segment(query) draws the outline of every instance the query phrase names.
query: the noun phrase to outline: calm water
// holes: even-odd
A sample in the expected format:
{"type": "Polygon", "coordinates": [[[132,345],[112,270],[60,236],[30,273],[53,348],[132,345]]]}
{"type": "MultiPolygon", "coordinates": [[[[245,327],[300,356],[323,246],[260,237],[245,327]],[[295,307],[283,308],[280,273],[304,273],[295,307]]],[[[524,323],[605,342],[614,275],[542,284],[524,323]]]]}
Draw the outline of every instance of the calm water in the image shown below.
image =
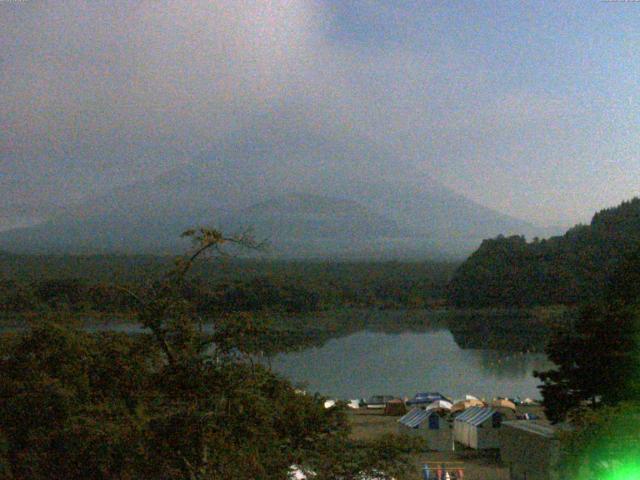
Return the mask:
{"type": "Polygon", "coordinates": [[[552,366],[543,353],[500,352],[493,350],[463,349],[456,343],[452,334],[447,328],[423,332],[393,334],[365,331],[358,332],[345,337],[330,339],[322,347],[314,347],[298,352],[275,355],[271,361],[272,368],[288,377],[294,382],[304,382],[308,391],[345,399],[367,397],[374,394],[389,394],[403,396],[412,396],[419,391],[438,391],[456,398],[468,393],[481,397],[508,396],[540,398],[537,388],[538,380],[532,376],[534,370],[543,370],[552,366]]]}
{"type": "MultiPolygon", "coordinates": [[[[268,359],[272,368],[296,383],[305,384],[308,391],[342,399],[367,397],[378,393],[412,397],[417,391],[437,391],[455,398],[469,394],[489,398],[496,396],[539,398],[538,381],[533,375],[533,370],[546,370],[552,366],[543,353],[527,353],[506,350],[541,350],[547,336],[546,332],[529,326],[519,317],[490,315],[486,317],[458,318],[454,312],[443,315],[427,311],[379,311],[373,310],[355,311],[345,310],[320,317],[292,318],[293,331],[298,332],[309,326],[326,325],[327,320],[335,321],[338,326],[324,329],[305,337],[307,344],[298,339],[293,342],[303,345],[314,345],[296,352],[276,354],[268,359]]],[[[139,326],[127,323],[105,323],[86,326],[89,331],[107,330],[134,333],[143,331],[139,326]]],[[[23,326],[0,327],[0,332],[22,330],[23,326]]]]}

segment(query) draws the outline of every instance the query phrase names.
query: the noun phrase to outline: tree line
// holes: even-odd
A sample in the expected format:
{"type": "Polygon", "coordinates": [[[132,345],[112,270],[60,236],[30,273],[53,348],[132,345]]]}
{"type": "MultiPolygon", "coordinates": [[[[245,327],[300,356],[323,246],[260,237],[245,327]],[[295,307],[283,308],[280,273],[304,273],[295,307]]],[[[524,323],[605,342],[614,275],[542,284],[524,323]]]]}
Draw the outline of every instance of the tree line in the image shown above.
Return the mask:
{"type": "Polygon", "coordinates": [[[640,430],[640,199],[636,198],[616,207],[596,213],[589,225],[577,225],[562,236],[529,242],[522,236],[499,237],[485,241],[458,269],[448,287],[449,302],[460,307],[524,307],[558,305],[572,306],[574,312],[551,325],[552,331],[544,351],[555,366],[547,371],[534,373],[541,381],[540,388],[547,417],[560,426],[560,458],[557,468],[559,477],[583,480],[600,480],[606,478],[635,478],[640,470],[640,445],[638,434],[640,430]]]}
{"type": "MultiPolygon", "coordinates": [[[[72,312],[125,314],[133,312],[137,306],[131,295],[132,291],[141,296],[155,287],[154,282],[148,285],[136,283],[90,283],[76,279],[66,279],[62,278],[23,283],[8,281],[0,282],[0,308],[5,312],[23,313],[44,310],[54,310],[65,309],[72,312]]],[[[318,308],[319,298],[317,294],[297,285],[277,283],[267,278],[255,278],[248,281],[240,281],[210,285],[196,279],[183,284],[183,295],[193,301],[201,314],[213,314],[222,310],[230,312],[253,312],[263,310],[281,310],[285,312],[303,312],[314,311],[318,308]]]]}
{"type": "MultiPolygon", "coordinates": [[[[185,294],[197,303],[199,310],[203,313],[219,310],[252,312],[266,310],[296,313],[316,311],[339,307],[408,308],[427,308],[443,304],[447,282],[455,269],[455,264],[384,262],[379,263],[371,262],[336,263],[328,262],[265,262],[238,259],[214,262],[205,260],[196,266],[185,287],[185,294]]],[[[44,257],[42,274],[38,275],[32,272],[38,257],[5,255],[0,261],[0,265],[6,273],[0,276],[0,310],[6,312],[23,312],[63,308],[75,312],[130,313],[134,305],[127,291],[141,292],[152,287],[162,268],[170,268],[170,264],[162,258],[112,257],[118,268],[109,268],[103,263],[107,257],[44,257]],[[120,278],[117,274],[119,270],[126,272],[120,278]],[[128,266],[137,273],[128,272],[128,266]]]]}

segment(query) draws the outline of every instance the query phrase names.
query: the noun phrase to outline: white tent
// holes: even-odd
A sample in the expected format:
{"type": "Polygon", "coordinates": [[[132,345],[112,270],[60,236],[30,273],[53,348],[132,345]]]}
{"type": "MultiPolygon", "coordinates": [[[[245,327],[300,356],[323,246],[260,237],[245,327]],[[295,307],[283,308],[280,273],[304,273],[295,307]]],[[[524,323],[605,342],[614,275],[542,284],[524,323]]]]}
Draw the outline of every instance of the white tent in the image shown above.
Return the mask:
{"type": "Polygon", "coordinates": [[[451,410],[452,406],[452,403],[445,400],[437,400],[429,404],[426,408],[426,410],[438,409],[451,410]]]}
{"type": "Polygon", "coordinates": [[[324,408],[327,409],[332,408],[336,406],[336,400],[329,399],[324,402],[324,408]]]}

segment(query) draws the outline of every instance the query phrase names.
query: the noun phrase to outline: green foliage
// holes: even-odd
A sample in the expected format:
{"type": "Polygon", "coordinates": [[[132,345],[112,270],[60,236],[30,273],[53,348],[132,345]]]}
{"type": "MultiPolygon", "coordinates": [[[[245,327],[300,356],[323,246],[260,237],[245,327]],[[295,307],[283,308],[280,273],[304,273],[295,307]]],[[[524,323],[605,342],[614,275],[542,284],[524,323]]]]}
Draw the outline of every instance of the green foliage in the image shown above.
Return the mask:
{"type": "MultiPolygon", "coordinates": [[[[445,297],[445,287],[457,265],[453,263],[419,262],[360,262],[280,261],[227,258],[221,261],[204,259],[192,267],[189,282],[201,309],[219,308],[224,310],[249,311],[272,309],[293,312],[303,312],[339,307],[419,308],[440,305],[445,297]]],[[[43,307],[55,309],[66,305],[71,311],[84,311],[129,313],[135,305],[123,289],[137,292],[148,288],[148,279],[160,280],[165,269],[172,268],[172,263],[166,257],[136,256],[50,256],[8,255],[0,258],[0,308],[12,312],[33,311],[43,307]],[[61,287],[74,285],[77,290],[66,295],[54,295],[61,287]]]]}
{"type": "MultiPolygon", "coordinates": [[[[572,478],[578,480],[614,480],[626,478],[640,478],[640,444],[638,434],[640,430],[640,309],[640,255],[637,246],[623,256],[611,258],[616,260],[616,270],[608,276],[607,284],[603,286],[595,301],[582,307],[579,318],[574,322],[558,326],[547,347],[547,356],[556,364],[556,368],[536,375],[544,381],[541,387],[546,414],[553,422],[570,421],[570,429],[561,431],[561,451],[558,467],[560,478],[572,478]]],[[[594,217],[594,223],[609,228],[613,233],[620,224],[610,216],[611,211],[594,217]]],[[[621,211],[628,213],[633,204],[622,206],[621,211]]]]}
{"type": "Polygon", "coordinates": [[[599,299],[612,281],[612,274],[626,258],[637,254],[640,241],[640,197],[595,214],[589,226],[576,226],[563,236],[527,243],[523,237],[500,237],[485,241],[459,268],[449,286],[449,298],[456,306],[473,307],[500,306],[521,306],[567,304],[571,305],[599,299]]]}
{"type": "Polygon", "coordinates": [[[566,418],[568,413],[587,404],[592,408],[604,405],[611,405],[640,398],[640,284],[631,282],[636,278],[640,269],[640,256],[633,254],[627,257],[612,276],[608,287],[604,289],[599,302],[584,306],[577,321],[558,326],[547,347],[546,352],[550,360],[556,364],[558,368],[536,374],[544,382],[541,387],[547,416],[554,421],[560,421],[566,418]]]}
{"type": "Polygon", "coordinates": [[[558,472],[561,478],[571,478],[577,480],[617,480],[638,478],[640,474],[640,438],[637,434],[640,430],[640,404],[636,401],[593,410],[587,409],[573,416],[571,429],[560,433],[561,445],[558,472]]]}
{"type": "MultiPolygon", "coordinates": [[[[255,362],[250,353],[264,326],[248,316],[230,316],[221,311],[214,321],[212,333],[204,333],[197,292],[187,277],[195,262],[208,251],[217,251],[228,244],[252,248],[255,244],[247,237],[227,238],[215,231],[202,230],[189,233],[197,238],[193,253],[175,263],[175,267],[147,288],[129,292],[137,320],[149,332],[132,337],[121,334],[91,334],[74,328],[62,317],[55,323],[38,319],[30,330],[2,342],[0,354],[0,456],[3,478],[27,479],[225,479],[283,479],[292,464],[304,465],[320,474],[318,478],[356,478],[361,473],[387,469],[391,472],[401,471],[409,444],[400,446],[390,439],[373,445],[350,442],[343,407],[325,410],[321,398],[297,394],[291,384],[255,362]]],[[[44,288],[47,298],[70,300],[77,285],[64,283],[44,288]]]]}
{"type": "Polygon", "coordinates": [[[425,446],[423,440],[412,436],[387,434],[371,442],[349,440],[345,437],[335,437],[323,445],[319,445],[315,455],[314,470],[320,479],[360,480],[365,476],[382,479],[389,479],[404,475],[409,471],[409,455],[418,451],[424,451],[425,446]]]}
{"type": "Polygon", "coordinates": [[[145,391],[144,379],[151,374],[149,358],[140,354],[140,341],[122,336],[93,336],[51,323],[44,323],[33,327],[30,331],[3,348],[3,355],[0,363],[0,430],[6,440],[7,464],[14,478],[113,478],[124,473],[128,466],[122,457],[131,448],[130,437],[135,429],[133,410],[145,391]],[[117,344],[117,357],[113,350],[117,344]]]}
{"type": "Polygon", "coordinates": [[[592,306],[584,307],[578,320],[572,325],[565,324],[558,326],[546,349],[547,357],[558,366],[550,371],[535,373],[543,382],[541,388],[547,417],[556,422],[564,420],[571,410],[582,407],[586,403],[592,407],[614,404],[640,397],[640,383],[636,380],[640,374],[640,318],[635,307],[592,306]]]}

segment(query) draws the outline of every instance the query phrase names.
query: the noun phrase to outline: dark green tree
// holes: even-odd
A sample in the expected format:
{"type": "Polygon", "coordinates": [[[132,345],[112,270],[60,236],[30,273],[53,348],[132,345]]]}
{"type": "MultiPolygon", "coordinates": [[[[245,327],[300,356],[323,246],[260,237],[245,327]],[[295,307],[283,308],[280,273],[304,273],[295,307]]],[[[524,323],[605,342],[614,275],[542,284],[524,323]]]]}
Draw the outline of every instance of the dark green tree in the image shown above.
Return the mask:
{"type": "Polygon", "coordinates": [[[617,270],[625,258],[636,252],[640,243],[640,198],[635,198],[614,208],[603,210],[594,215],[589,225],[576,225],[563,235],[528,243],[520,236],[500,237],[483,241],[479,248],[459,267],[449,285],[448,294],[450,302],[459,307],[515,306],[550,305],[558,304],[575,305],[587,302],[600,301],[611,280],[610,275],[617,270]]]}
{"type": "Polygon", "coordinates": [[[119,334],[94,334],[73,328],[65,318],[39,319],[29,331],[1,342],[0,361],[0,478],[10,479],[222,479],[284,479],[291,464],[304,465],[322,478],[356,479],[366,472],[381,471],[394,475],[407,467],[403,457],[411,443],[398,447],[388,440],[366,445],[348,439],[348,427],[343,408],[324,409],[322,398],[297,394],[291,384],[255,361],[252,355],[256,340],[265,334],[264,326],[248,315],[234,316],[221,311],[206,331],[187,277],[196,262],[209,251],[223,256],[227,247],[255,248],[257,244],[249,237],[226,237],[217,231],[203,229],[185,233],[194,240],[194,250],[150,288],[140,292],[128,291],[136,306],[132,307],[146,333],[134,336],[119,334]]]}
{"type": "Polygon", "coordinates": [[[626,479],[638,478],[640,470],[640,440],[638,434],[640,430],[640,402],[623,402],[615,406],[605,406],[596,410],[586,409],[575,415],[572,420],[572,428],[559,432],[560,452],[557,468],[558,478],[568,478],[579,480],[626,479]]]}
{"type": "Polygon", "coordinates": [[[571,325],[559,326],[546,349],[547,356],[557,367],[545,372],[536,372],[536,376],[542,380],[541,391],[546,414],[551,421],[558,422],[564,420],[570,411],[585,406],[593,408],[602,405],[611,405],[638,397],[640,393],[636,379],[639,372],[638,341],[640,333],[637,311],[632,307],[591,306],[583,308],[578,320],[571,325]]]}
{"type": "Polygon", "coordinates": [[[547,347],[546,352],[550,360],[556,364],[556,368],[535,374],[542,380],[541,390],[547,415],[553,422],[563,421],[571,411],[579,410],[583,407],[594,408],[605,405],[614,405],[624,401],[632,401],[640,397],[640,285],[636,281],[640,271],[640,256],[633,252],[624,259],[616,272],[610,276],[609,284],[599,296],[599,301],[582,307],[578,319],[558,326],[547,347]]]}

